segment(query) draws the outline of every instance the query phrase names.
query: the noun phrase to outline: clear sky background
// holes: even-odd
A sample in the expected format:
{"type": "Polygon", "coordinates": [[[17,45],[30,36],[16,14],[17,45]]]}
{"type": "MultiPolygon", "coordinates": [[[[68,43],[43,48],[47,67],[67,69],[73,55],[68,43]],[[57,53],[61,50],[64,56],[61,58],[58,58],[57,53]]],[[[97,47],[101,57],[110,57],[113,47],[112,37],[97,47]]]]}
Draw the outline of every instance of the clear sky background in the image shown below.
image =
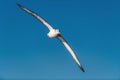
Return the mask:
{"type": "Polygon", "coordinates": [[[44,79],[82,79],[120,79],[120,0],[0,0],[0,79],[44,79]],[[39,14],[51,24],[55,28],[59,28],[62,34],[71,46],[75,51],[84,68],[86,72],[84,73],[80,70],[68,52],[63,46],[57,39],[49,39],[46,34],[48,33],[48,29],[42,24],[33,17],[20,9],[16,5],[17,2],[39,14]]]}

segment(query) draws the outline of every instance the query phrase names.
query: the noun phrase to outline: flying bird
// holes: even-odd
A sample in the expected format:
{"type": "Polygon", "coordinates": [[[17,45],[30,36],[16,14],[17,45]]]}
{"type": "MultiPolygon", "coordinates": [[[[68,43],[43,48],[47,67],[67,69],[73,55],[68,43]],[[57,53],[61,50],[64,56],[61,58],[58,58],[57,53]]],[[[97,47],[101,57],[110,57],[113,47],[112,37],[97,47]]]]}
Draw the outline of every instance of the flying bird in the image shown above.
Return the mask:
{"type": "Polygon", "coordinates": [[[17,4],[17,6],[26,12],[30,14],[37,19],[46,26],[49,30],[48,34],[46,35],[50,38],[58,38],[68,51],[70,53],[74,60],[77,64],[80,69],[84,72],[85,72],[85,71],[82,66],[75,53],[72,49],[67,42],[62,36],[59,30],[57,29],[55,29],[49,24],[41,17],[36,13],[26,8],[19,4],[17,4]]]}

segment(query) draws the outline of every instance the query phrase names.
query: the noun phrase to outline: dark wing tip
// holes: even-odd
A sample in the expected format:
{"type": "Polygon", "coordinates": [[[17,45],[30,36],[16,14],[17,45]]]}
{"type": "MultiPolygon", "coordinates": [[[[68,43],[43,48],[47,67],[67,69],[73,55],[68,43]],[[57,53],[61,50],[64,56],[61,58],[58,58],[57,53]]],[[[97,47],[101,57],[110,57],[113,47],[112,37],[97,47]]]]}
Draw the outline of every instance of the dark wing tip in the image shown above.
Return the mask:
{"type": "Polygon", "coordinates": [[[85,72],[84,68],[81,66],[79,66],[80,69],[84,72],[85,72]]]}
{"type": "Polygon", "coordinates": [[[16,4],[17,6],[21,8],[23,8],[23,6],[17,3],[16,4]]]}

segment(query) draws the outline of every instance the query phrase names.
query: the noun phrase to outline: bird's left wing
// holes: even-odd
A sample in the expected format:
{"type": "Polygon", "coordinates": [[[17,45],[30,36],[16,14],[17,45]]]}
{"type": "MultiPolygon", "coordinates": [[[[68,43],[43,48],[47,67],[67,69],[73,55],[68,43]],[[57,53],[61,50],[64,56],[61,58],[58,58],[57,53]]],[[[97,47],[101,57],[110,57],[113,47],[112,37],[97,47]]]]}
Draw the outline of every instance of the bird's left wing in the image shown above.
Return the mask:
{"type": "Polygon", "coordinates": [[[77,57],[75,54],[75,53],[65,40],[60,34],[56,37],[62,42],[62,43],[72,56],[75,61],[80,69],[84,72],[85,72],[77,57]]]}
{"type": "Polygon", "coordinates": [[[17,4],[17,6],[26,12],[32,15],[33,16],[45,25],[49,30],[53,29],[51,25],[50,25],[41,17],[36,13],[26,8],[19,4],[17,4]]]}

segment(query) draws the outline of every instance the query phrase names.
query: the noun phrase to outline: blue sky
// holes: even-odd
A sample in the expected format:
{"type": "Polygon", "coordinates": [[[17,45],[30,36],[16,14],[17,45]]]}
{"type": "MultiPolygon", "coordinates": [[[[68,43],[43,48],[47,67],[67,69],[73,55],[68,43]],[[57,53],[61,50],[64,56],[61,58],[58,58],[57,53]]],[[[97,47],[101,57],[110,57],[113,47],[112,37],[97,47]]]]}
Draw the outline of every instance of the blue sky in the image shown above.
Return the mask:
{"type": "Polygon", "coordinates": [[[0,78],[3,79],[44,79],[61,79],[59,78],[66,79],[120,79],[120,41],[120,9],[119,0],[0,0],[0,11],[1,9],[0,16],[0,78]],[[45,35],[48,33],[48,29],[42,24],[30,15],[19,9],[16,5],[17,2],[28,8],[34,11],[40,15],[48,21],[54,28],[58,28],[61,32],[64,37],[75,51],[84,68],[86,72],[85,73],[81,72],[74,61],[69,53],[57,39],[50,39],[45,35]]]}

